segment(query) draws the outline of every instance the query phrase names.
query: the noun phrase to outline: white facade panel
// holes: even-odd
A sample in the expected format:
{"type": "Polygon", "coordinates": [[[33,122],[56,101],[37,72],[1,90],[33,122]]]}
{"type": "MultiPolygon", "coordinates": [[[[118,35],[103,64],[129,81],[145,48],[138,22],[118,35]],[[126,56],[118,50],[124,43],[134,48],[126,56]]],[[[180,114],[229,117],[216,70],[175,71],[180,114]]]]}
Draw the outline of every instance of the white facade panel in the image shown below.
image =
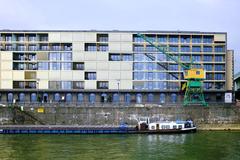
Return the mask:
{"type": "Polygon", "coordinates": [[[96,81],[94,80],[86,80],[84,83],[85,89],[96,89],[96,81]]]}
{"type": "Polygon", "coordinates": [[[60,32],[49,32],[48,35],[48,41],[51,42],[60,42],[61,40],[61,36],[60,32]]]}

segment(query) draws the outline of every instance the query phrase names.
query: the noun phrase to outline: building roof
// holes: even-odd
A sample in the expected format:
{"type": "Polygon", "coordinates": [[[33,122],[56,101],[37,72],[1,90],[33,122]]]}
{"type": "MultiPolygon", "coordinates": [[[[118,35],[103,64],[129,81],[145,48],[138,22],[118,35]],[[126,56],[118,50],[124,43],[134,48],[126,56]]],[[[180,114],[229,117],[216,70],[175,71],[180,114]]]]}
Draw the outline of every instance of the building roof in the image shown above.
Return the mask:
{"type": "Polygon", "coordinates": [[[185,34],[183,33],[192,34],[190,33],[197,34],[227,34],[227,32],[209,32],[193,31],[179,31],[181,30],[173,31],[169,31],[153,30],[147,30],[143,31],[139,30],[132,31],[134,30],[93,30],[95,29],[89,30],[13,30],[7,29],[3,29],[1,30],[0,31],[1,32],[107,32],[105,33],[112,32],[121,32],[138,33],[136,32],[145,33],[177,33],[181,34],[181,33],[185,34]]]}

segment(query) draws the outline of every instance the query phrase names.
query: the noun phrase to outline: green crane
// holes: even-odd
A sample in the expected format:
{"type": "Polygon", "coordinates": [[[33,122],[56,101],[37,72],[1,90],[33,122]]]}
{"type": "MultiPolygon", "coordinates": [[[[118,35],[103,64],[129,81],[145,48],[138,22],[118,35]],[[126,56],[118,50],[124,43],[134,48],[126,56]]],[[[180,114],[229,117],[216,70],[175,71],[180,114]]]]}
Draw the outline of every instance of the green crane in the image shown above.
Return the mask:
{"type": "MultiPolygon", "coordinates": [[[[137,34],[137,35],[154,47],[161,53],[165,55],[170,59],[177,63],[178,64],[183,68],[184,72],[183,71],[184,78],[187,82],[188,83],[183,83],[185,84],[181,87],[183,91],[184,90],[186,89],[184,96],[184,100],[183,105],[185,106],[193,104],[200,104],[204,106],[207,106],[207,104],[204,98],[203,89],[203,82],[202,82],[205,78],[205,74],[206,76],[204,69],[200,68],[193,68],[192,66],[192,62],[190,63],[186,63],[182,62],[177,58],[174,55],[174,54],[169,51],[168,47],[165,47],[154,44],[151,39],[144,35],[140,33],[137,34]]],[[[143,53],[151,59],[154,60],[154,57],[151,55],[147,53],[143,53]]],[[[164,65],[159,62],[156,63],[162,66],[164,66],[164,65]]],[[[164,69],[168,69],[165,65],[164,69]]]]}

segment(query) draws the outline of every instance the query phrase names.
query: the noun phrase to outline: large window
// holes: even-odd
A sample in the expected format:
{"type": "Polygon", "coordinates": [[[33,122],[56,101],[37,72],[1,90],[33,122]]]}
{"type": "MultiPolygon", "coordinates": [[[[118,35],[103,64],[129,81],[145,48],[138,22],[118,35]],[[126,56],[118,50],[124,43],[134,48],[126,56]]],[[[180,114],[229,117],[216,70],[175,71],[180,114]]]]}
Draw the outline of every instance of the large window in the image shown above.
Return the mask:
{"type": "Polygon", "coordinates": [[[138,93],[136,96],[136,103],[140,104],[141,102],[142,104],[142,94],[138,93]]]}
{"type": "Polygon", "coordinates": [[[190,36],[185,35],[187,36],[182,35],[181,38],[181,43],[190,43],[190,36]]]}
{"type": "Polygon", "coordinates": [[[72,70],[72,63],[68,63],[70,62],[66,63],[61,63],[61,69],[64,70],[72,70]]]}
{"type": "Polygon", "coordinates": [[[167,41],[167,36],[165,35],[158,35],[157,37],[157,41],[161,43],[166,43],[167,41]]]}
{"type": "Polygon", "coordinates": [[[215,46],[215,52],[225,52],[225,46],[215,46]]]}
{"type": "Polygon", "coordinates": [[[204,46],[203,48],[203,52],[212,52],[212,47],[210,46],[204,46]]]}
{"type": "Polygon", "coordinates": [[[216,62],[220,62],[224,61],[224,57],[221,55],[215,55],[215,60],[216,62]]]}
{"type": "Polygon", "coordinates": [[[65,52],[61,54],[61,60],[64,61],[71,61],[72,59],[72,53],[70,52],[65,52]]]}
{"type": "Polygon", "coordinates": [[[213,43],[213,36],[203,36],[203,43],[213,43]]]}
{"type": "Polygon", "coordinates": [[[48,62],[38,62],[38,70],[48,70],[49,66],[48,62]]]}
{"type": "Polygon", "coordinates": [[[204,55],[203,60],[203,61],[207,62],[211,62],[213,60],[213,56],[209,55],[204,55]]]}
{"type": "Polygon", "coordinates": [[[208,71],[212,71],[212,67],[213,69],[212,64],[205,64],[204,67],[205,70],[208,71]]]}
{"type": "Polygon", "coordinates": [[[190,47],[188,46],[181,46],[181,52],[190,52],[190,47]]]}
{"type": "Polygon", "coordinates": [[[224,65],[220,64],[217,65],[216,63],[215,67],[215,71],[225,71],[224,65]]]}
{"type": "Polygon", "coordinates": [[[96,100],[96,95],[93,93],[92,92],[89,96],[89,102],[92,104],[94,104],[96,100]]]}
{"type": "Polygon", "coordinates": [[[202,39],[201,40],[201,36],[192,36],[192,43],[201,43],[202,39]]]}
{"type": "Polygon", "coordinates": [[[150,103],[154,102],[154,96],[151,92],[149,95],[148,93],[147,99],[148,103],[150,103]]]}
{"type": "Polygon", "coordinates": [[[126,104],[130,104],[131,102],[131,96],[128,92],[127,95],[126,93],[124,99],[126,104]]]}
{"type": "Polygon", "coordinates": [[[66,102],[70,103],[71,101],[72,103],[72,94],[71,93],[67,93],[66,96],[66,102]]]}
{"type": "Polygon", "coordinates": [[[82,93],[78,93],[77,96],[77,101],[78,103],[82,103],[84,101],[84,97],[82,93]]]}
{"type": "Polygon", "coordinates": [[[62,86],[61,84],[62,89],[72,89],[72,82],[70,81],[61,81],[62,86]]]}

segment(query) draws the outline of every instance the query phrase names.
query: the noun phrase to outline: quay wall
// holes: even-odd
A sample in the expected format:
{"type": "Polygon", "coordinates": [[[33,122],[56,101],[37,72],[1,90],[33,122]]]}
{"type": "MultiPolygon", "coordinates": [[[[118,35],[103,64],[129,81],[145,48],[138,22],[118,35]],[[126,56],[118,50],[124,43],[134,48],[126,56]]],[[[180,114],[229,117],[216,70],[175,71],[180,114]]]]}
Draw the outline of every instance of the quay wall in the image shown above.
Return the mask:
{"type": "Polygon", "coordinates": [[[15,110],[14,107],[0,107],[0,125],[23,124],[38,124],[42,123],[48,125],[115,125],[113,126],[119,125],[122,121],[130,125],[136,125],[138,117],[149,117],[154,120],[167,120],[171,121],[180,120],[185,120],[191,118],[195,122],[197,126],[203,129],[207,129],[228,128],[228,126],[232,126],[240,129],[240,107],[233,106],[221,106],[213,107],[215,106],[204,107],[200,106],[184,107],[161,107],[152,105],[144,106],[122,106],[118,107],[114,106],[92,106],[87,107],[65,106],[44,106],[44,112],[40,114],[37,106],[23,106],[23,110],[22,112],[18,106],[18,110],[15,110]]]}

